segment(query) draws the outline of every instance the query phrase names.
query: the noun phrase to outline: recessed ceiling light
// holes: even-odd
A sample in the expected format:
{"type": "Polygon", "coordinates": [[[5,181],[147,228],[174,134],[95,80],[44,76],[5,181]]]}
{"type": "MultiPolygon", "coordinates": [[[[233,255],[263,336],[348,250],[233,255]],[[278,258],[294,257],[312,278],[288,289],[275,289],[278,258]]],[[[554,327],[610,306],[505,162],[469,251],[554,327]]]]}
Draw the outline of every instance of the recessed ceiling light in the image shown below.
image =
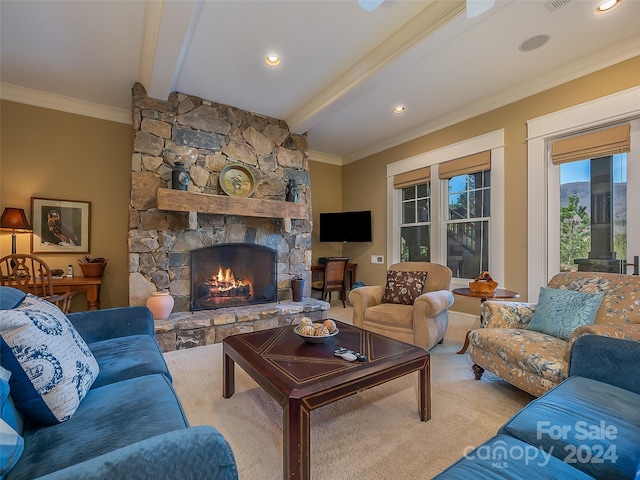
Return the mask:
{"type": "Polygon", "coordinates": [[[404,106],[400,105],[398,106],[397,106],[393,109],[393,113],[398,114],[404,113],[406,109],[404,106]]]}
{"type": "Polygon", "coordinates": [[[549,36],[545,35],[537,35],[526,40],[518,47],[520,51],[526,52],[534,50],[542,46],[549,40],[549,36]]]}
{"type": "Polygon", "coordinates": [[[607,13],[611,11],[618,6],[621,2],[621,0],[606,0],[597,7],[596,12],[596,13],[600,14],[607,13]]]}
{"type": "Polygon", "coordinates": [[[279,65],[281,61],[279,56],[274,54],[269,54],[265,59],[266,64],[270,66],[275,66],[279,65]]]}

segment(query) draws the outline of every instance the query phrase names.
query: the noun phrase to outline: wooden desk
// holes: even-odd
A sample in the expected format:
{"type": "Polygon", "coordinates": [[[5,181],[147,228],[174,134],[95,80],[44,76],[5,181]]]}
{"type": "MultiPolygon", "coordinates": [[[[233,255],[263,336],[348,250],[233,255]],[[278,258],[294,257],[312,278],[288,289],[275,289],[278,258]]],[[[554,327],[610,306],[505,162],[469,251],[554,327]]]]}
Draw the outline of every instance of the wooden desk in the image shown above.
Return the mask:
{"type": "Polygon", "coordinates": [[[75,276],[73,277],[66,277],[59,279],[53,279],[54,291],[56,294],[68,292],[84,293],[86,295],[88,306],[88,310],[96,310],[100,309],[100,290],[102,279],[102,277],[93,277],[75,276]]]}
{"type": "MultiPolygon", "coordinates": [[[[352,288],[356,281],[356,276],[357,264],[353,263],[348,263],[346,268],[346,272],[349,276],[350,280],[350,288],[352,288]]],[[[321,273],[324,274],[325,269],[325,265],[321,264],[313,265],[311,267],[312,276],[317,273],[321,273]]]]}
{"type": "MultiPolygon", "coordinates": [[[[476,298],[480,298],[480,303],[482,303],[489,299],[496,300],[501,300],[517,298],[520,296],[518,292],[498,288],[492,293],[481,293],[473,292],[468,288],[457,288],[452,290],[452,293],[458,295],[476,298]]],[[[456,352],[458,354],[464,354],[469,344],[468,331],[463,346],[460,351],[456,352]]]]}

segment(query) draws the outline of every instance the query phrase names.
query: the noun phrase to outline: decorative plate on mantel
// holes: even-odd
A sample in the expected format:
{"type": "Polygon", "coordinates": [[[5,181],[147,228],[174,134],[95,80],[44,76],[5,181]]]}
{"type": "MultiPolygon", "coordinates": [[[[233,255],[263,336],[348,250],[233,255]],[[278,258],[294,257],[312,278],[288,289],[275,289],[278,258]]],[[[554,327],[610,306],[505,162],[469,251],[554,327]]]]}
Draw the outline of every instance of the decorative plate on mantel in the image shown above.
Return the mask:
{"type": "Polygon", "coordinates": [[[255,180],[253,175],[249,169],[242,165],[238,164],[225,166],[219,177],[219,182],[222,189],[227,195],[237,197],[248,197],[253,194],[255,187],[255,180]]]}

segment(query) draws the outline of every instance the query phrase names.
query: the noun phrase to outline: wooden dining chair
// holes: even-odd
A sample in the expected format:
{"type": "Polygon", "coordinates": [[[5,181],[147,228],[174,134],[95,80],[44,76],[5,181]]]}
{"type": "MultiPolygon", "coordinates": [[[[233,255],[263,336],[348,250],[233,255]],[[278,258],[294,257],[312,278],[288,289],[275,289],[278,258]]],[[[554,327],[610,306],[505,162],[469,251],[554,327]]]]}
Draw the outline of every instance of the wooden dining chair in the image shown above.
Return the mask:
{"type": "Polygon", "coordinates": [[[324,301],[326,296],[330,303],[332,291],[337,291],[341,292],[341,298],[344,308],[346,308],[346,273],[347,265],[350,259],[346,257],[333,257],[327,259],[325,266],[323,279],[312,282],[312,290],[320,291],[322,292],[321,297],[324,301]]]}
{"type": "Polygon", "coordinates": [[[70,292],[66,292],[63,294],[54,294],[53,283],[53,277],[50,268],[46,262],[37,256],[26,254],[13,254],[0,258],[0,285],[16,288],[26,293],[30,293],[57,305],[64,313],[70,313],[71,299],[74,293],[70,292]]]}

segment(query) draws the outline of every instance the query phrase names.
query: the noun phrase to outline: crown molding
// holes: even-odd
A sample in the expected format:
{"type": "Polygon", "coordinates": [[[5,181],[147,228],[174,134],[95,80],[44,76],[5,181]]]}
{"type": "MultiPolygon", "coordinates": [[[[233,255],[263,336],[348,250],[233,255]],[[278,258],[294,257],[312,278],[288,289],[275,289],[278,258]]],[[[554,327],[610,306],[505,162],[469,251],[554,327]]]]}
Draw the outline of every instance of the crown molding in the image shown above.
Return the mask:
{"type": "Polygon", "coordinates": [[[343,165],[343,157],[318,151],[312,150],[307,151],[309,161],[312,161],[341,166],[343,165]]]}
{"type": "Polygon", "coordinates": [[[3,83],[0,86],[0,98],[4,100],[45,108],[51,109],[84,116],[110,121],[127,124],[132,124],[132,116],[131,111],[119,108],[107,106],[73,98],[9,84],[3,83]]]}

